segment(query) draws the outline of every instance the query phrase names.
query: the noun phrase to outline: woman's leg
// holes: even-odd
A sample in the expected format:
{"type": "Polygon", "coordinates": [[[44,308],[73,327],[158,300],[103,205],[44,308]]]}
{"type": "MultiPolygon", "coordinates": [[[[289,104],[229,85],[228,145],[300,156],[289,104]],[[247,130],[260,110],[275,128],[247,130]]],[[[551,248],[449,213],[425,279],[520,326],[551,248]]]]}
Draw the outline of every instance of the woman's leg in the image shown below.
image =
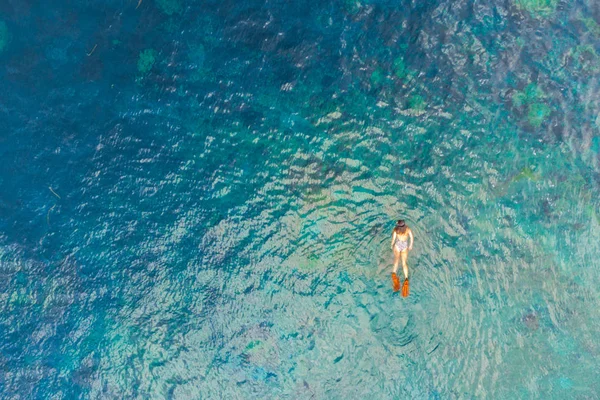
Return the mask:
{"type": "Polygon", "coordinates": [[[405,250],[401,252],[402,265],[405,278],[406,279],[408,279],[408,266],[407,264],[408,250],[405,250]]]}
{"type": "Polygon", "coordinates": [[[398,266],[400,259],[400,252],[395,249],[397,248],[394,248],[394,256],[395,256],[393,269],[393,273],[397,273],[398,266]]]}

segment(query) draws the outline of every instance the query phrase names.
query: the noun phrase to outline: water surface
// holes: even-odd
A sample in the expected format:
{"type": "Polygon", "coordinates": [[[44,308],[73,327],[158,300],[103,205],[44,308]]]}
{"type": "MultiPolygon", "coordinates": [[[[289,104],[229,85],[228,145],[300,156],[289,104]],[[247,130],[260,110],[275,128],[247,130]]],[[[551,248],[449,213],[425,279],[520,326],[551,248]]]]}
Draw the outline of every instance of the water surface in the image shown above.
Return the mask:
{"type": "Polygon", "coordinates": [[[104,398],[475,399],[592,399],[600,397],[600,323],[600,155],[600,7],[593,1],[524,0],[494,1],[199,1],[167,0],[62,2],[9,1],[0,5],[0,398],[104,398]],[[405,299],[392,292],[390,234],[396,219],[404,217],[416,236],[410,259],[411,295],[405,299]]]}

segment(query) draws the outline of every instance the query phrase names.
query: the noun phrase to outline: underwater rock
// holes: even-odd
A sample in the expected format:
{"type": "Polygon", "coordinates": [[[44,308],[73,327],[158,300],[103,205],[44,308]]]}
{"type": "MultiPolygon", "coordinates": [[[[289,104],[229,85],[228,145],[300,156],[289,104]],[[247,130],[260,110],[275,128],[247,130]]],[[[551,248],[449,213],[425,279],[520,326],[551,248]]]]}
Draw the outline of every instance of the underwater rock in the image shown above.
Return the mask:
{"type": "Polygon", "coordinates": [[[544,94],[542,90],[538,88],[537,84],[531,83],[521,92],[516,92],[512,97],[512,102],[515,107],[521,107],[539,98],[543,98],[544,94]]]}
{"type": "Polygon", "coordinates": [[[563,389],[569,390],[572,389],[573,385],[573,381],[568,378],[564,376],[561,376],[558,380],[559,386],[563,389]]]}
{"type": "Polygon", "coordinates": [[[255,366],[271,369],[275,369],[280,365],[279,354],[280,352],[275,339],[265,334],[261,334],[259,331],[259,338],[256,337],[247,344],[241,355],[242,359],[246,362],[250,363],[255,366]]]}
{"type": "Polygon", "coordinates": [[[546,119],[551,113],[550,107],[543,102],[546,96],[542,90],[535,84],[531,83],[521,92],[516,92],[512,97],[513,106],[518,109],[525,109],[527,114],[527,119],[531,126],[538,128],[546,119]]]}
{"type": "Polygon", "coordinates": [[[372,73],[370,79],[371,83],[375,86],[379,86],[384,82],[386,78],[384,72],[382,68],[378,67],[372,73]]]}
{"type": "Polygon", "coordinates": [[[342,117],[342,113],[338,110],[331,112],[324,117],[319,118],[319,119],[315,124],[315,126],[317,126],[324,123],[330,123],[335,120],[337,120],[342,117]]]}
{"type": "Polygon", "coordinates": [[[423,97],[419,95],[413,95],[409,100],[408,104],[409,108],[417,110],[424,110],[426,104],[423,97]]]}
{"type": "Polygon", "coordinates": [[[10,39],[10,36],[7,25],[4,21],[0,21],[0,53],[6,48],[10,39]]]}
{"type": "Polygon", "coordinates": [[[394,60],[393,67],[394,72],[395,76],[399,78],[399,79],[403,79],[407,76],[408,72],[404,61],[402,57],[399,57],[394,60]]]}
{"type": "Polygon", "coordinates": [[[103,75],[104,65],[101,59],[88,57],[83,61],[80,72],[80,76],[86,81],[93,81],[101,79],[103,75]]]}
{"type": "Polygon", "coordinates": [[[188,56],[192,64],[196,66],[196,68],[201,69],[204,65],[205,60],[206,56],[206,52],[205,47],[201,44],[194,46],[190,46],[188,52],[188,56]]]}
{"type": "Polygon", "coordinates": [[[578,45],[568,53],[570,53],[572,67],[577,70],[588,74],[600,72],[600,58],[596,52],[593,46],[589,45],[578,45]]]}
{"type": "Polygon", "coordinates": [[[590,32],[596,36],[600,36],[600,25],[591,17],[585,17],[581,16],[581,20],[586,27],[590,32]]]}
{"type": "Polygon", "coordinates": [[[536,17],[548,17],[553,14],[556,8],[557,0],[516,0],[515,5],[520,9],[529,12],[531,16],[536,17]]]}
{"type": "Polygon", "coordinates": [[[549,107],[542,103],[534,103],[529,106],[528,116],[528,120],[531,125],[535,127],[540,127],[543,121],[549,116],[551,112],[549,107]]]}
{"type": "Polygon", "coordinates": [[[343,9],[348,13],[353,15],[359,12],[361,8],[361,4],[357,1],[353,0],[347,0],[343,2],[343,9]]]}
{"type": "Polygon", "coordinates": [[[176,14],[181,13],[182,9],[182,6],[179,0],[156,0],[155,2],[157,7],[166,14],[170,16],[174,14],[176,14]]]}
{"type": "Polygon", "coordinates": [[[535,331],[539,328],[539,319],[536,313],[532,312],[527,314],[522,317],[522,321],[530,330],[535,331]]]}
{"type": "Polygon", "coordinates": [[[600,136],[596,136],[598,137],[594,137],[591,141],[590,148],[594,153],[599,154],[600,154],[600,136]]]}
{"type": "Polygon", "coordinates": [[[526,180],[537,181],[540,179],[540,175],[535,172],[536,167],[535,166],[531,167],[530,166],[526,166],[517,174],[510,180],[510,183],[517,182],[521,180],[526,180]]]}

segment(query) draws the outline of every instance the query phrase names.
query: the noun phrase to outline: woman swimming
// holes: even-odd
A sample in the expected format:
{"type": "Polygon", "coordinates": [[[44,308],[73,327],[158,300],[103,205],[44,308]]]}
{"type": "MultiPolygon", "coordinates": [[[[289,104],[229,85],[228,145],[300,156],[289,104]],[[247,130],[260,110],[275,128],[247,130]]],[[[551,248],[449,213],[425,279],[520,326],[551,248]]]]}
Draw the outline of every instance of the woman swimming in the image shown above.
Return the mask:
{"type": "Polygon", "coordinates": [[[405,279],[408,279],[408,269],[407,262],[408,252],[412,250],[414,238],[411,229],[406,225],[404,220],[398,220],[393,232],[391,247],[394,251],[395,258],[392,276],[396,275],[398,267],[399,261],[401,258],[405,279]],[[410,238],[410,244],[408,243],[410,238]]]}

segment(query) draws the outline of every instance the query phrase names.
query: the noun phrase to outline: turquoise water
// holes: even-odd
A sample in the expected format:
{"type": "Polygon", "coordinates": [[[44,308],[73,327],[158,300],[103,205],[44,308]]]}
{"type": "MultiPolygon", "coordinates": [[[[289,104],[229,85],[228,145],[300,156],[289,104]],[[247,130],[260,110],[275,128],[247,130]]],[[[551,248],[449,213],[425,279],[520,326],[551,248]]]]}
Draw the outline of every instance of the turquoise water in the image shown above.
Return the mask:
{"type": "Polygon", "coordinates": [[[0,3],[0,398],[287,399],[600,399],[600,290],[600,82],[600,8],[597,2],[548,0],[472,1],[328,1],[324,2],[151,0],[69,2],[62,0],[48,5],[25,0],[0,3]],[[391,289],[391,229],[403,217],[416,235],[410,256],[411,295],[404,299],[391,289]]]}

